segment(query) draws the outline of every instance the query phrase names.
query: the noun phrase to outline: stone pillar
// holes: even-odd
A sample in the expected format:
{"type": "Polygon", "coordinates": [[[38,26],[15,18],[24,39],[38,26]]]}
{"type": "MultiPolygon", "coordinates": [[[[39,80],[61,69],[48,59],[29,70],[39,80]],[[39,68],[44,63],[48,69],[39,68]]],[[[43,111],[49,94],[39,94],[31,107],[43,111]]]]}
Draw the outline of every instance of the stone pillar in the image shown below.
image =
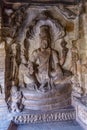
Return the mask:
{"type": "Polygon", "coordinates": [[[77,121],[79,121],[82,126],[86,129],[87,129],[87,1],[84,6],[85,10],[85,12],[86,13],[82,14],[81,19],[81,37],[80,37],[81,39],[79,40],[80,46],[80,52],[81,68],[81,82],[84,90],[84,94],[81,98],[77,99],[74,100],[74,105],[76,109],[77,121]]]}
{"type": "Polygon", "coordinates": [[[4,42],[2,43],[0,43],[0,78],[2,77],[3,80],[0,79],[0,84],[3,86],[4,86],[4,79],[3,75],[4,77],[5,67],[5,46],[4,42]]]}
{"type": "Polygon", "coordinates": [[[82,17],[83,29],[83,39],[81,44],[80,42],[81,50],[81,58],[82,62],[81,60],[82,64],[82,85],[84,89],[84,93],[87,94],[87,13],[85,13],[85,15],[84,13],[82,17]]]}
{"type": "Polygon", "coordinates": [[[5,43],[4,42],[0,42],[0,130],[4,130],[2,129],[6,130],[8,126],[9,122],[10,121],[7,121],[8,116],[8,112],[7,105],[5,101],[5,43]]]}

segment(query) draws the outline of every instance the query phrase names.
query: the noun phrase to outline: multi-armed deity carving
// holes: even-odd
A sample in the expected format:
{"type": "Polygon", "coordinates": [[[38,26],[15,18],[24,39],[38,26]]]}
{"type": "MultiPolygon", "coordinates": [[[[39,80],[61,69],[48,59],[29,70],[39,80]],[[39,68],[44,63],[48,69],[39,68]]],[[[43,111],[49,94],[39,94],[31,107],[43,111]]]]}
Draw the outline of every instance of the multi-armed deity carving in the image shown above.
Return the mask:
{"type": "MultiPolygon", "coordinates": [[[[28,95],[32,93],[33,97],[42,94],[43,98],[46,93],[51,94],[52,91],[52,95],[56,95],[52,98],[59,98],[56,102],[56,107],[58,108],[63,107],[63,104],[64,103],[59,103],[60,101],[60,96],[64,89],[65,102],[64,102],[66,107],[67,106],[71,104],[69,99],[70,95],[67,94],[71,94],[71,90],[72,83],[77,86],[77,84],[75,84],[75,80],[71,79],[72,75],[78,76],[77,75],[77,62],[79,62],[78,51],[73,42],[71,51],[72,55],[72,70],[68,69],[68,65],[64,68],[67,59],[70,48],[68,48],[69,38],[67,41],[67,33],[65,29],[66,23],[64,23],[65,19],[68,19],[72,21],[76,19],[76,14],[72,11],[71,11],[67,8],[61,6],[55,7],[54,8],[55,12],[58,14],[59,12],[63,16],[60,18],[59,14],[57,17],[56,17],[51,8],[47,7],[47,8],[43,7],[41,10],[37,8],[31,8],[30,9],[28,5],[22,7],[14,12],[13,10],[7,11],[7,15],[10,16],[8,23],[9,23],[10,28],[11,32],[7,33],[7,36],[5,42],[7,42],[6,51],[8,57],[7,58],[8,62],[6,68],[7,67],[8,70],[10,68],[9,74],[7,74],[6,81],[10,81],[9,85],[10,85],[9,97],[7,102],[9,107],[12,112],[20,112],[25,107],[26,109],[26,102],[28,102],[29,103],[28,108],[30,108],[35,109],[31,107],[34,101],[30,104],[30,96],[32,100],[31,94],[29,97],[28,95]],[[64,15],[64,19],[60,25],[60,21],[64,15]],[[23,95],[26,101],[22,102],[23,96],[22,98],[23,95]],[[10,41],[9,39],[8,37],[10,37],[10,41]],[[16,90],[19,89],[20,91],[16,90]],[[15,86],[13,84],[14,82],[15,86]],[[59,90],[62,89],[62,91],[59,90]]],[[[54,107],[51,103],[53,103],[53,101],[50,103],[47,103],[52,105],[50,108],[54,107]]],[[[41,109],[45,109],[43,106],[41,109]]],[[[40,105],[36,107],[37,109],[40,105]]]]}
{"type": "MultiPolygon", "coordinates": [[[[40,25],[40,32],[39,37],[40,39],[39,48],[34,50],[31,55],[31,60],[30,58],[26,66],[23,63],[22,69],[21,66],[20,64],[19,75],[19,85],[20,84],[24,84],[26,87],[34,89],[34,88],[42,91],[46,91],[50,90],[55,86],[58,84],[60,84],[65,81],[66,81],[67,77],[66,77],[62,67],[60,63],[59,56],[58,57],[58,52],[56,50],[52,49],[51,45],[51,41],[50,26],[46,25],[42,25],[41,27],[40,25]],[[24,71],[22,74],[22,70],[24,67],[24,71]],[[22,75],[22,79],[21,77],[22,75]]],[[[66,58],[67,53],[68,49],[65,46],[65,42],[64,40],[62,44],[61,42],[64,52],[63,50],[63,54],[64,58],[66,58]]],[[[65,60],[65,59],[63,59],[62,64],[64,64],[65,60]]],[[[71,75],[71,73],[67,71],[68,74],[71,75]]]]}
{"type": "MultiPolygon", "coordinates": [[[[70,83],[70,81],[72,74],[69,70],[64,70],[62,66],[65,62],[68,50],[68,49],[66,46],[67,42],[63,39],[61,43],[62,49],[62,57],[60,60],[59,56],[58,51],[52,48],[51,26],[49,25],[44,25],[46,24],[39,26],[39,46],[38,48],[33,50],[31,54],[31,56],[28,56],[29,58],[27,61],[25,55],[24,57],[24,53],[25,52],[19,53],[23,55],[22,56],[21,62],[18,68],[18,65],[16,55],[15,53],[13,57],[13,62],[12,77],[16,77],[19,81],[18,86],[23,93],[25,98],[26,99],[28,100],[26,96],[26,90],[30,92],[40,93],[40,92],[44,93],[54,91],[57,89],[57,92],[59,87],[64,86],[71,84],[70,83]],[[16,70],[18,74],[18,76],[17,77],[16,70]]],[[[16,102],[12,101],[11,107],[12,111],[16,111],[20,110],[20,107],[16,105],[18,104],[16,103],[20,101],[22,97],[20,97],[16,102]]],[[[12,99],[15,98],[12,94],[11,97],[12,99]]],[[[16,81],[18,81],[14,79],[16,78],[12,78],[12,80],[16,81]]],[[[13,44],[12,46],[15,46],[13,45],[17,46],[17,44],[13,44]]],[[[16,51],[16,47],[14,48],[16,51]]],[[[16,52],[15,50],[14,52],[16,52]]],[[[69,89],[68,91],[70,91],[69,89]]],[[[21,49],[20,50],[21,52],[21,49]]],[[[68,90],[68,87],[67,88],[68,90]]],[[[20,104],[21,106],[21,103],[20,104]]]]}

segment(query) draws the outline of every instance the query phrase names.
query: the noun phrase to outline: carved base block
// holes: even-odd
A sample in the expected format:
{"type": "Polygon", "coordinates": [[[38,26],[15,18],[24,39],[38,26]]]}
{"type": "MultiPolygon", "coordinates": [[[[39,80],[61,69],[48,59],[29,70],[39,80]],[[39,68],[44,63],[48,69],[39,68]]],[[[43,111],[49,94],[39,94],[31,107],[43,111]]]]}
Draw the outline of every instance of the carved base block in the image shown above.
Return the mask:
{"type": "Polygon", "coordinates": [[[16,113],[13,117],[13,121],[17,124],[21,124],[36,123],[50,122],[59,121],[66,121],[75,120],[76,119],[76,115],[75,110],[72,106],[71,108],[64,109],[51,111],[47,112],[43,111],[44,112],[40,111],[27,111],[20,113],[16,115],[16,113]]]}
{"type": "MultiPolygon", "coordinates": [[[[74,99],[74,104],[76,111],[77,119],[81,125],[85,128],[87,128],[87,104],[86,104],[80,100],[82,99],[80,98],[74,98],[73,101],[74,99]]],[[[86,100],[87,100],[87,99],[86,98],[86,100]]]]}
{"type": "Polygon", "coordinates": [[[86,125],[87,128],[87,108],[81,107],[83,106],[78,105],[78,117],[80,120],[81,121],[86,125]]]}
{"type": "Polygon", "coordinates": [[[60,85],[50,91],[43,93],[45,92],[35,91],[29,91],[28,89],[22,90],[23,94],[26,99],[24,102],[25,109],[36,110],[47,110],[45,111],[53,110],[57,110],[61,108],[66,108],[70,106],[71,106],[71,86],[68,84],[64,85],[66,84],[62,85],[60,85]]]}

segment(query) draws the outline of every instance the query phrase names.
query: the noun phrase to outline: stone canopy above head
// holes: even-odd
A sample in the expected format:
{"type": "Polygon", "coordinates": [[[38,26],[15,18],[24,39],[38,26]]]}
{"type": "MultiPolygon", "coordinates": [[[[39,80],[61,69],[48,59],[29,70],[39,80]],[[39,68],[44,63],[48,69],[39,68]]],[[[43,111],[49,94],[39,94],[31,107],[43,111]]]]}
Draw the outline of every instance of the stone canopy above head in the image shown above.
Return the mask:
{"type": "MultiPolygon", "coordinates": [[[[65,28],[60,24],[61,23],[57,21],[53,18],[49,18],[51,17],[49,16],[45,19],[40,18],[42,17],[37,18],[39,19],[36,24],[33,25],[32,30],[34,34],[33,37],[36,35],[37,37],[39,33],[40,38],[41,37],[45,37],[44,36],[50,37],[51,34],[52,40],[53,41],[55,41],[64,37],[66,33],[65,30],[65,28]]],[[[44,12],[41,12],[41,13],[44,18],[44,12]]],[[[34,22],[37,20],[35,19],[33,22],[34,22]]]]}

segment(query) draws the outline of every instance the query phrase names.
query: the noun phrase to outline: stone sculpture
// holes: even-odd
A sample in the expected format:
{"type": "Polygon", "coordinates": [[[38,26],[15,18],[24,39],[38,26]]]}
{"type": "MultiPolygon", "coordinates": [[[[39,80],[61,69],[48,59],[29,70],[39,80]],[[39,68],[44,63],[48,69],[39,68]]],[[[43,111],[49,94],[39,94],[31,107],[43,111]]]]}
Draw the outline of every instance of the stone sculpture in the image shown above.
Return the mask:
{"type": "Polygon", "coordinates": [[[84,96],[80,99],[83,104],[87,107],[87,95],[84,96]]]}
{"type": "Polygon", "coordinates": [[[72,92],[75,97],[81,97],[83,93],[83,90],[80,84],[78,79],[78,75],[74,75],[71,79],[72,85],[72,92]]]}
{"type": "Polygon", "coordinates": [[[76,75],[77,73],[77,62],[79,61],[79,57],[78,50],[76,46],[76,41],[73,41],[72,44],[72,50],[71,48],[72,54],[72,61],[73,73],[74,74],[76,75]]]}
{"type": "Polygon", "coordinates": [[[81,97],[83,93],[83,90],[80,82],[79,79],[78,67],[80,66],[79,62],[80,58],[79,60],[79,54],[77,46],[75,39],[73,42],[72,40],[72,46],[71,50],[72,54],[72,68],[73,76],[71,80],[73,88],[72,86],[72,88],[74,96],[78,97],[79,95],[81,97]]]}
{"type": "Polygon", "coordinates": [[[57,51],[51,48],[51,40],[50,31],[50,27],[46,25],[44,25],[40,27],[40,35],[39,33],[40,39],[40,48],[37,48],[39,49],[33,51],[32,55],[32,59],[31,59],[34,64],[36,64],[37,68],[36,76],[38,81],[39,82],[41,86],[39,87],[42,89],[47,89],[48,86],[48,89],[51,89],[53,84],[50,83],[52,83],[56,84],[62,81],[60,80],[63,80],[63,76],[62,67],[61,68],[59,58],[57,52],[57,51]]]}
{"type": "MultiPolygon", "coordinates": [[[[83,53],[86,54],[84,47],[78,48],[76,43],[78,39],[78,44],[82,42],[86,43],[82,34],[79,35],[79,31],[80,33],[84,32],[84,36],[86,30],[79,26],[79,18],[81,18],[80,23],[84,23],[86,18],[79,13],[83,13],[81,10],[81,5],[65,5],[60,4],[53,6],[32,6],[32,4],[22,3],[16,3],[9,5],[6,9],[7,3],[5,3],[5,7],[3,7],[2,18],[2,23],[1,28],[2,34],[0,34],[2,36],[1,40],[5,41],[5,48],[6,52],[5,57],[5,79],[5,87],[3,92],[3,86],[0,86],[0,90],[1,104],[2,106],[3,99],[2,101],[3,96],[6,100],[10,112],[19,112],[23,111],[22,113],[12,114],[13,120],[17,123],[36,123],[43,122],[69,120],[76,118],[75,108],[72,109],[72,99],[79,99],[80,103],[84,104],[87,109],[87,89],[83,95],[82,85],[86,88],[87,66],[87,62],[80,64],[82,62],[81,59],[83,59],[83,53]],[[82,49],[79,54],[78,49],[82,49]],[[71,53],[73,55],[67,55],[71,53]]],[[[79,111],[79,105],[78,108],[79,111]]]]}
{"type": "Polygon", "coordinates": [[[62,52],[61,64],[64,65],[64,63],[65,63],[68,51],[68,48],[66,47],[67,43],[63,38],[63,41],[61,42],[62,52]]]}
{"type": "Polygon", "coordinates": [[[38,88],[37,84],[37,80],[35,76],[34,71],[33,65],[30,61],[28,64],[27,72],[28,73],[24,74],[24,82],[26,87],[31,90],[37,90],[37,86],[38,88]]]}
{"type": "MultiPolygon", "coordinates": [[[[14,28],[14,32],[15,32],[13,37],[9,43],[8,47],[9,53],[8,58],[10,62],[9,64],[8,62],[7,70],[9,65],[10,68],[11,66],[11,71],[7,77],[6,82],[10,74],[11,74],[10,82],[8,87],[18,95],[14,96],[11,91],[10,93],[10,99],[8,99],[8,106],[11,112],[19,112],[23,110],[23,104],[25,108],[25,109],[40,110],[44,110],[53,109],[58,108],[58,109],[62,107],[63,108],[71,105],[71,84],[70,80],[72,75],[72,71],[71,73],[70,70],[63,68],[66,62],[67,56],[67,55],[69,48],[66,47],[67,43],[65,40],[66,38],[66,32],[64,28],[60,23],[54,16],[53,13],[51,16],[51,11],[47,9],[45,10],[41,10],[40,14],[37,8],[37,13],[33,14],[33,10],[31,8],[32,12],[32,15],[28,13],[28,11],[29,7],[23,9],[26,11],[21,11],[21,8],[11,14],[10,24],[11,23],[12,24],[14,28]],[[25,99],[23,103],[21,102],[22,98],[22,93],[25,98],[25,99]],[[65,97],[65,101],[64,102],[59,99],[63,99],[63,97],[65,97]],[[41,102],[40,97],[42,98],[43,97],[44,102],[41,102]],[[59,50],[59,45],[61,48],[61,50],[59,50]],[[19,90],[21,91],[17,91],[17,87],[19,90]],[[60,43],[59,40],[63,42],[60,43]],[[57,100],[54,102],[55,98],[57,100]],[[14,80],[15,86],[13,83],[14,80]],[[33,45],[35,42],[35,46],[33,45]],[[51,99],[53,100],[49,100],[49,98],[51,99]],[[55,48],[53,47],[56,46],[55,48]],[[61,51],[61,56],[60,54],[61,51]]],[[[71,16],[74,16],[73,12],[71,16]]],[[[71,18],[69,19],[75,19],[73,18],[75,17],[71,18]]],[[[68,12],[66,15],[68,16],[68,12]]]]}
{"type": "Polygon", "coordinates": [[[10,97],[8,99],[8,106],[10,111],[13,112],[19,112],[23,110],[22,98],[23,98],[22,92],[17,90],[17,88],[14,84],[14,83],[13,81],[12,86],[10,94],[10,97]]]}
{"type": "Polygon", "coordinates": [[[82,64],[82,72],[85,74],[87,74],[87,56],[85,59],[85,63],[82,64]]]}
{"type": "Polygon", "coordinates": [[[17,58],[17,44],[13,43],[11,46],[12,51],[12,55],[10,55],[12,59],[12,79],[14,80],[17,75],[18,70],[17,61],[16,62],[17,58]]]}
{"type": "MultiPolygon", "coordinates": [[[[23,55],[21,62],[21,64],[19,66],[19,86],[22,87],[30,89],[31,87],[31,90],[39,90],[45,92],[50,90],[55,86],[58,84],[64,83],[65,82],[66,84],[67,77],[68,77],[72,74],[70,73],[69,72],[69,76],[65,76],[66,74],[64,73],[68,73],[68,71],[64,72],[60,62],[58,52],[56,50],[52,49],[51,44],[52,44],[51,41],[50,26],[46,25],[42,25],[43,26],[40,26],[39,40],[40,38],[39,48],[33,51],[31,55],[31,59],[26,60],[25,55],[23,55]]],[[[62,48],[62,66],[65,62],[66,56],[67,56],[68,48],[66,48],[66,44],[68,44],[63,40],[61,44],[62,48]]]]}
{"type": "Polygon", "coordinates": [[[76,18],[76,14],[63,5],[60,4],[59,7],[60,12],[62,13],[65,18],[70,19],[75,19],[76,18]]]}

